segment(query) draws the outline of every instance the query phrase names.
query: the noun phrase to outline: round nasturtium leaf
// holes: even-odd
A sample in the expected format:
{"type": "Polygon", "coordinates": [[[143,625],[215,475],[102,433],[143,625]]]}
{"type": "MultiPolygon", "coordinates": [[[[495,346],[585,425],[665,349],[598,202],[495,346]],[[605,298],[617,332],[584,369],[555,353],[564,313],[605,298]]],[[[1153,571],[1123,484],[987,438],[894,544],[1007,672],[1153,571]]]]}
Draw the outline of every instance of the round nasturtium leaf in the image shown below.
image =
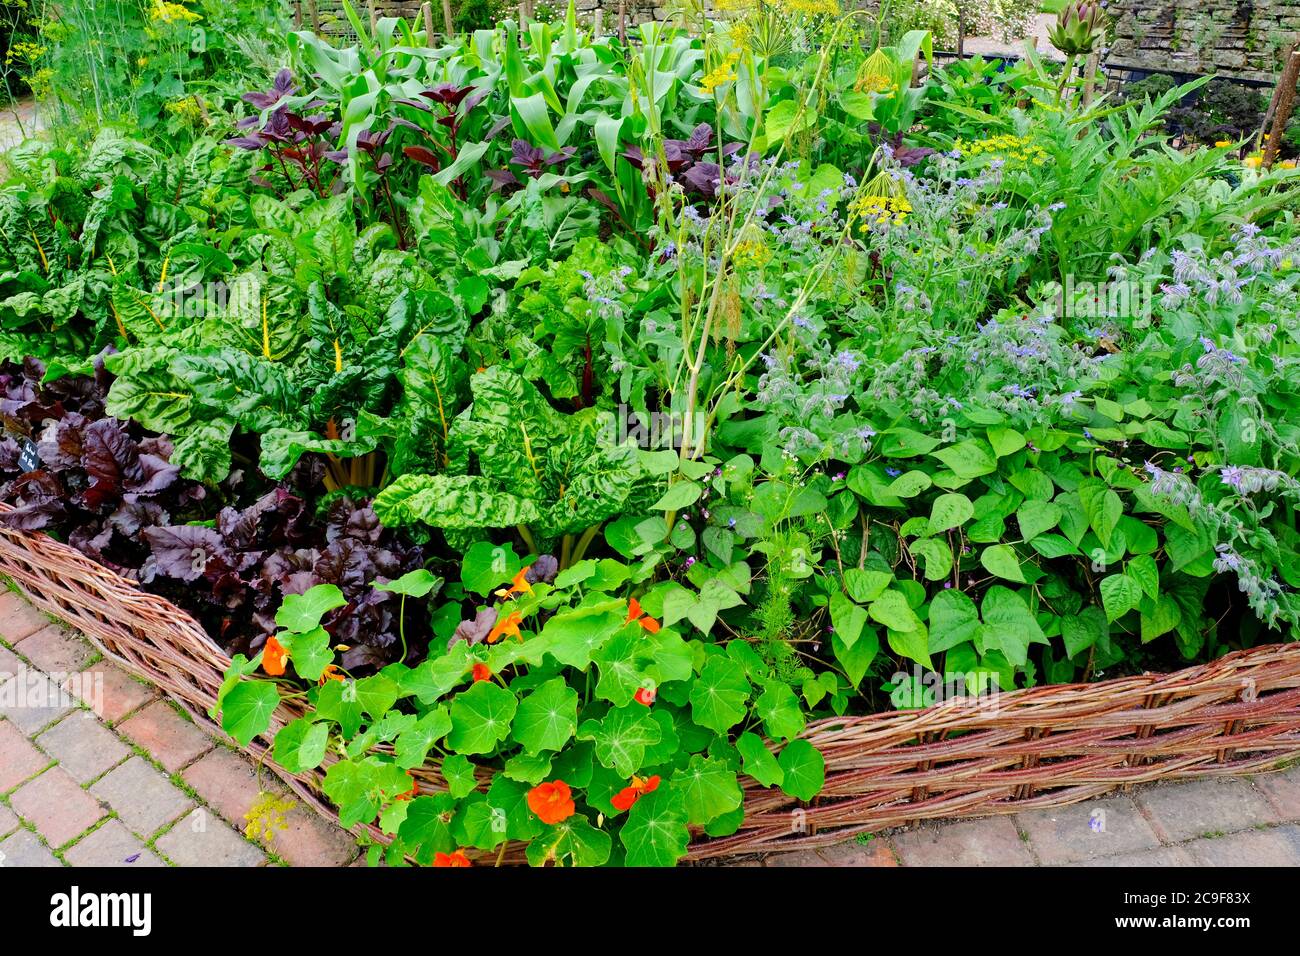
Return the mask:
{"type": "Polygon", "coordinates": [[[322,619],[327,612],[344,605],[348,602],[338,587],[332,584],[319,584],[300,595],[293,594],[285,596],[282,604],[276,614],[275,621],[278,626],[295,633],[305,633],[320,625],[322,619]]]}
{"type": "Polygon", "coordinates": [[[608,860],[613,842],[609,834],[592,826],[585,816],[576,814],[554,825],[547,826],[544,832],[532,840],[526,850],[526,856],[531,866],[542,866],[551,861],[577,866],[601,866],[608,860]]]}
{"type": "Polygon", "coordinates": [[[725,733],[746,715],[745,703],[751,691],[751,686],[745,676],[742,666],[727,658],[715,656],[708,661],[693,685],[689,695],[694,723],[720,733],[725,733]]]}
{"type": "Polygon", "coordinates": [[[605,766],[615,770],[623,777],[628,777],[640,770],[644,762],[646,749],[660,740],[662,732],[660,726],[643,705],[634,704],[612,710],[600,721],[592,720],[585,721],[580,729],[580,738],[594,740],[597,759],[605,766]]]}
{"type": "Polygon", "coordinates": [[[739,738],[736,745],[743,758],[743,771],[765,787],[781,784],[784,778],[784,773],[778,762],[758,735],[751,732],[744,732],[739,738]]]}
{"type": "Polygon", "coordinates": [[[634,803],[620,833],[620,839],[626,850],[625,865],[635,867],[671,867],[685,854],[690,840],[681,796],[667,788],[661,788],[643,796],[634,803]]]}
{"type": "Polygon", "coordinates": [[[792,739],[802,732],[806,724],[805,716],[794,693],[788,685],[778,681],[771,681],[755,702],[755,709],[764,723],[768,736],[774,739],[792,739]]]}
{"type": "Polygon", "coordinates": [[[264,733],[269,729],[271,717],[279,703],[280,698],[275,684],[268,681],[242,681],[226,694],[222,703],[222,728],[243,746],[247,747],[254,737],[264,733]]]}
{"type": "Polygon", "coordinates": [[[320,765],[326,753],[329,739],[329,724],[325,722],[311,722],[303,717],[291,722],[278,732],[275,740],[273,757],[275,761],[290,772],[299,773],[314,769],[320,765]]]}
{"type": "Polygon", "coordinates": [[[577,725],[578,694],[559,676],[543,683],[520,702],[512,724],[513,738],[531,755],[543,750],[558,751],[574,736],[577,725]]]}
{"type": "Polygon", "coordinates": [[[821,789],[825,781],[825,766],[824,759],[818,750],[806,740],[798,739],[788,744],[780,753],[778,761],[784,776],[781,788],[787,794],[801,800],[807,801],[812,799],[821,789]]]}
{"type": "Polygon", "coordinates": [[[447,737],[447,744],[453,751],[463,754],[484,754],[493,751],[499,743],[508,736],[517,707],[517,700],[511,692],[490,681],[479,681],[453,699],[450,709],[452,728],[447,737]]]}
{"type": "Polygon", "coordinates": [[[743,796],[736,774],[722,761],[697,755],[692,757],[688,765],[674,773],[671,784],[673,789],[681,794],[688,823],[697,825],[706,823],[726,813],[732,812],[740,806],[743,796]]]}
{"type": "Polygon", "coordinates": [[[474,791],[476,784],[475,766],[466,757],[454,753],[443,760],[440,769],[443,777],[448,785],[448,789],[452,796],[458,799],[465,796],[474,791]]]}

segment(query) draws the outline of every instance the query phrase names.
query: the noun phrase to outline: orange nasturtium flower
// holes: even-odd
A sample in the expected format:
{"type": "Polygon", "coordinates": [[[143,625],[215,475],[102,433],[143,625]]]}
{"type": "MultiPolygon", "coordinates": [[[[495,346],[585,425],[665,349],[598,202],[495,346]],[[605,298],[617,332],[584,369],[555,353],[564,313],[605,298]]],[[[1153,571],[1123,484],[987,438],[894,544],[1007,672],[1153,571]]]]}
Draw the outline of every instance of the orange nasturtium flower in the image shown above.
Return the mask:
{"type": "Polygon", "coordinates": [[[336,664],[328,664],[324,670],[318,682],[319,686],[324,686],[327,681],[332,680],[342,682],[346,679],[336,664]]]}
{"type": "Polygon", "coordinates": [[[438,851],[435,855],[433,867],[470,867],[471,863],[463,851],[459,849],[450,854],[438,851]]]}
{"type": "Polygon", "coordinates": [[[659,775],[654,775],[644,779],[633,775],[631,785],[623,789],[612,797],[610,802],[618,811],[627,811],[643,795],[657,789],[661,779],[659,775]]]}
{"type": "Polygon", "coordinates": [[[289,651],[272,635],[267,639],[264,649],[262,666],[267,674],[273,676],[281,676],[285,674],[286,668],[286,663],[289,658],[289,651]]]}
{"type": "Polygon", "coordinates": [[[489,667],[484,663],[479,663],[473,664],[472,673],[473,682],[477,682],[491,679],[493,675],[489,667]]]}
{"type": "Polygon", "coordinates": [[[523,620],[520,612],[516,611],[503,618],[499,618],[489,633],[486,639],[487,643],[494,643],[506,635],[518,637],[522,640],[519,630],[519,626],[523,620]]]}
{"type": "Polygon", "coordinates": [[[661,626],[659,622],[653,618],[645,615],[637,599],[634,597],[629,600],[629,609],[625,624],[637,621],[643,629],[650,633],[657,633],[661,626]]]}
{"type": "Polygon", "coordinates": [[[547,824],[556,824],[575,814],[576,810],[569,785],[560,779],[553,782],[543,783],[530,790],[527,795],[527,803],[531,811],[547,824]]]}
{"type": "Polygon", "coordinates": [[[522,568],[514,577],[509,588],[501,588],[494,593],[499,597],[505,598],[516,593],[532,593],[532,586],[526,577],[532,565],[529,565],[522,568]]]}
{"type": "Polygon", "coordinates": [[[657,692],[655,688],[651,687],[641,687],[634,693],[634,701],[648,707],[654,704],[657,697],[657,692]]]}

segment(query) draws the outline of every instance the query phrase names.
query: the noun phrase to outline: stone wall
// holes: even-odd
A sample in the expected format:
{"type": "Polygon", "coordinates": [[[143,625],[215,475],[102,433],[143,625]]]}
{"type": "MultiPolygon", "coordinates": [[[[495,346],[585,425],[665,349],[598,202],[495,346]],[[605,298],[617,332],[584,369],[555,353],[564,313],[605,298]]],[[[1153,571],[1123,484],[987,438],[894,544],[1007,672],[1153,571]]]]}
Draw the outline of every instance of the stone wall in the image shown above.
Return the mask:
{"type": "Polygon", "coordinates": [[[1284,53],[1300,36],[1300,0],[1111,0],[1107,10],[1116,17],[1115,38],[1105,65],[1110,68],[1191,74],[1217,74],[1238,79],[1274,82],[1284,53]]]}

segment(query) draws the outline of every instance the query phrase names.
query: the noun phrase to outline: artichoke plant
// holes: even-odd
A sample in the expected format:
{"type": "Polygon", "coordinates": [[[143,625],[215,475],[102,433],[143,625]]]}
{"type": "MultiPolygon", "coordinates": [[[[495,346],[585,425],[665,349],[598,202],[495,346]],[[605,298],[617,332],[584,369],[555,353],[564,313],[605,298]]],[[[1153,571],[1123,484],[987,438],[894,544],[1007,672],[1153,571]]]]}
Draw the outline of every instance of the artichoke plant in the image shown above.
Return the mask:
{"type": "Polygon", "coordinates": [[[1069,4],[1059,12],[1056,24],[1049,29],[1049,41],[1061,52],[1071,57],[1089,54],[1105,32],[1105,15],[1099,2],[1078,2],[1069,4]]]}

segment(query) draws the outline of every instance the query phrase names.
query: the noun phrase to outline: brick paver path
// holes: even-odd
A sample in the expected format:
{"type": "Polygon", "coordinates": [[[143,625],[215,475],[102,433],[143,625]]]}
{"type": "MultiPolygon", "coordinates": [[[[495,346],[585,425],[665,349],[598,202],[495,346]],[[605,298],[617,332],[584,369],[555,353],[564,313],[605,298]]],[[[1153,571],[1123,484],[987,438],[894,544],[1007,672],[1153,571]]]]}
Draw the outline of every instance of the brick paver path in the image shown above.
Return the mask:
{"type": "MultiPolygon", "coordinates": [[[[267,791],[283,798],[286,790],[270,772],[205,733],[155,691],[99,657],[87,640],[54,624],[11,591],[0,591],[0,866],[255,866],[273,863],[343,867],[360,862],[354,838],[298,802],[287,808],[271,842],[245,838],[246,816],[267,791]]],[[[744,866],[1055,866],[1221,866],[1266,865],[1300,866],[1300,764],[1276,773],[1148,786],[1062,808],[901,829],[815,851],[774,854],[734,861],[744,866]]]]}
{"type": "Polygon", "coordinates": [[[1189,782],[1150,785],[1060,808],[954,822],[924,824],[825,849],[773,854],[745,861],[745,865],[800,866],[1300,866],[1300,766],[1250,777],[1206,778],[1189,782]]]}
{"type": "Polygon", "coordinates": [[[0,866],[256,866],[279,863],[304,866],[345,866],[357,861],[360,852],[352,836],[286,795],[287,791],[272,773],[208,735],[155,690],[102,659],[90,642],[52,622],[0,583],[0,866]],[[269,839],[250,840],[244,835],[249,811],[267,806],[267,792],[280,800],[279,824],[269,839]]]}

